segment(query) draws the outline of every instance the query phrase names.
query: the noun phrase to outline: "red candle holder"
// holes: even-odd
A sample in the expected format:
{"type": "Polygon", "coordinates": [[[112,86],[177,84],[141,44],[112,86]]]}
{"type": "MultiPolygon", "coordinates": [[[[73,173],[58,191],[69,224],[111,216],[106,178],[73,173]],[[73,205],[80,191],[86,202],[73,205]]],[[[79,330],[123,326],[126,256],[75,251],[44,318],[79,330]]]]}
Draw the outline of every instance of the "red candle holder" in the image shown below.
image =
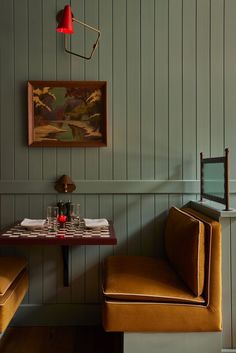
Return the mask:
{"type": "Polygon", "coordinates": [[[60,225],[60,228],[65,228],[65,224],[67,220],[67,216],[66,216],[62,214],[58,216],[58,221],[60,225]]]}

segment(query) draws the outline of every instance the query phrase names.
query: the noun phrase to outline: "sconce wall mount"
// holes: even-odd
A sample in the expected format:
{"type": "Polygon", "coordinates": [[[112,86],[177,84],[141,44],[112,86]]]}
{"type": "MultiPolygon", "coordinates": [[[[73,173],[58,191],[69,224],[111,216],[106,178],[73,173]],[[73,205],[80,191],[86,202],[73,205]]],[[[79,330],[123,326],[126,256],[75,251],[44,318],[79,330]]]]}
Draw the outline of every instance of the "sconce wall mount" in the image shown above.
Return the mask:
{"type": "Polygon", "coordinates": [[[66,5],[64,9],[65,10],[60,10],[57,14],[57,18],[58,26],[56,30],[56,31],[60,33],[64,33],[64,50],[68,53],[84,59],[89,60],[91,59],[99,43],[99,39],[101,35],[101,34],[100,30],[74,18],[70,5],[66,5]],[[97,33],[97,37],[95,42],[92,47],[91,51],[89,55],[84,55],[76,53],[68,49],[67,36],[67,34],[72,34],[74,33],[73,22],[75,22],[81,25],[86,28],[86,29],[91,30],[97,33]]]}
{"type": "Polygon", "coordinates": [[[73,192],[76,188],[76,187],[74,183],[71,178],[67,175],[64,175],[58,179],[55,184],[55,189],[60,193],[69,193],[73,192]]]}

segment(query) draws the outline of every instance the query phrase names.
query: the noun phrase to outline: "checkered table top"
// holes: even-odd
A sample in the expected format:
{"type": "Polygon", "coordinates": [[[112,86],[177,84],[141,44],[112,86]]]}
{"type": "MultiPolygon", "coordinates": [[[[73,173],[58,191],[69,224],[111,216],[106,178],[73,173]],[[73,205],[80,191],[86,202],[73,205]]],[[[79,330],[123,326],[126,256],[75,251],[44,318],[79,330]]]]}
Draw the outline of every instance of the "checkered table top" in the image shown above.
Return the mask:
{"type": "Polygon", "coordinates": [[[54,240],[57,242],[70,243],[70,240],[72,243],[85,244],[116,244],[116,239],[113,227],[111,223],[109,223],[109,226],[100,228],[85,228],[83,221],[79,226],[73,227],[70,223],[66,223],[65,228],[58,228],[58,232],[50,232],[48,229],[47,224],[41,229],[27,229],[21,226],[20,222],[2,231],[0,237],[0,243],[14,243],[14,239],[19,245],[20,240],[24,240],[24,243],[28,243],[31,239],[31,244],[35,240],[40,240],[44,243],[50,240],[54,240]]]}

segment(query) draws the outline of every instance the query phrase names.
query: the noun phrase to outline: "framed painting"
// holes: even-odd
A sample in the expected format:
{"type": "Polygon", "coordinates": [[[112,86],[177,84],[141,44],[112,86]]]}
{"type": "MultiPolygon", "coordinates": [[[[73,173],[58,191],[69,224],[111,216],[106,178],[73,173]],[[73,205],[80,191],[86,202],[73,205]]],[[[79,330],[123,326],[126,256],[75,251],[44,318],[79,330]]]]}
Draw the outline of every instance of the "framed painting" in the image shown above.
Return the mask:
{"type": "Polygon", "coordinates": [[[38,147],[101,147],[107,145],[107,83],[104,81],[28,81],[28,145],[38,147]]]}

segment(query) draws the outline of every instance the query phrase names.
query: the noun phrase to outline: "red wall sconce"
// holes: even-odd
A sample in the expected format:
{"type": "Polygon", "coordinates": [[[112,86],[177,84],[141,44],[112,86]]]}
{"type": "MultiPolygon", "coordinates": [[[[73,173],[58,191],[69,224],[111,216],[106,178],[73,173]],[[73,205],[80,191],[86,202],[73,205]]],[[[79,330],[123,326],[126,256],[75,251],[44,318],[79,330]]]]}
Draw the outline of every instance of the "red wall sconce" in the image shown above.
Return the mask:
{"type": "Polygon", "coordinates": [[[64,9],[58,12],[57,17],[58,26],[56,30],[56,31],[60,33],[64,33],[64,50],[68,53],[79,57],[84,59],[89,60],[91,59],[95,51],[98,46],[99,40],[101,34],[100,30],[97,29],[85,23],[74,18],[71,9],[70,5],[66,5],[64,9]],[[79,54],[72,51],[68,49],[67,44],[67,34],[72,34],[74,33],[73,22],[75,22],[81,25],[89,30],[91,30],[97,33],[97,38],[95,42],[89,55],[88,56],[79,54]]]}

